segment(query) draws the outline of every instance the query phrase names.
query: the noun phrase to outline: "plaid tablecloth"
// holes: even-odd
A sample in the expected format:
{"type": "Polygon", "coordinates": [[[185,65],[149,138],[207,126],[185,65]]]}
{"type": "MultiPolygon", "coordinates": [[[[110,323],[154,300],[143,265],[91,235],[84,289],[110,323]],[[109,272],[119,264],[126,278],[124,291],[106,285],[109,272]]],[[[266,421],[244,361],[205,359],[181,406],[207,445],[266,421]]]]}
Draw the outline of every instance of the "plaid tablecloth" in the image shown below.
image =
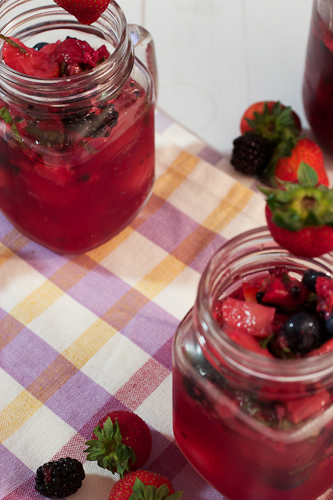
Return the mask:
{"type": "MultiPolygon", "coordinates": [[[[222,500],[222,496],[202,480],[185,459],[175,443],[172,427],[171,354],[172,337],[180,321],[193,304],[200,276],[209,258],[225,241],[245,230],[264,224],[264,200],[251,186],[252,180],[236,175],[228,160],[158,111],[156,115],[156,181],[153,194],[145,208],[129,227],[105,245],[80,256],[59,256],[20,235],[1,214],[0,216],[0,498],[5,500],[42,499],[34,490],[34,475],[39,465],[56,458],[71,456],[83,462],[86,474],[82,488],[70,498],[74,500],[107,500],[112,486],[118,477],[98,467],[96,462],[86,462],[85,441],[91,437],[92,430],[102,416],[111,409],[130,409],[142,417],[151,428],[153,437],[152,455],[144,467],[170,477],[176,490],[184,490],[184,500],[222,500]]],[[[332,498],[328,492],[323,498],[332,498]]]]}

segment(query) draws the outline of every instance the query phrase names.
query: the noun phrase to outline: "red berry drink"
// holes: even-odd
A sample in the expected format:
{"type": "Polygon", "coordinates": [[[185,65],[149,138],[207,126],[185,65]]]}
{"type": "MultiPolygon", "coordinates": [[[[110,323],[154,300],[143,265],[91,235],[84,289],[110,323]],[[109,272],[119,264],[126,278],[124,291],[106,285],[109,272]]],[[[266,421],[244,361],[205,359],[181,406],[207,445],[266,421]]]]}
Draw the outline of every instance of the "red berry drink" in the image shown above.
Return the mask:
{"type": "MultiPolygon", "coordinates": [[[[21,41],[15,37],[3,46],[2,79],[0,76],[0,208],[13,225],[25,235],[52,250],[61,253],[82,253],[98,246],[113,237],[129,224],[149,198],[154,180],[154,89],[151,77],[146,68],[133,57],[133,49],[128,35],[120,42],[112,40],[107,47],[91,35],[92,27],[86,30],[96,45],[95,49],[76,36],[79,31],[74,21],[68,38],[31,48],[44,35],[21,41]]],[[[104,16],[118,16],[118,21],[124,22],[120,9],[111,3],[104,16]]],[[[59,7],[55,4],[51,9],[58,13],[59,7]]]]}
{"type": "Polygon", "coordinates": [[[180,448],[194,468],[218,491],[230,500],[315,500],[333,484],[333,282],[328,271],[332,257],[318,259],[310,263],[314,269],[307,270],[310,261],[292,257],[270,240],[269,233],[260,230],[246,233],[225,245],[209,264],[201,279],[196,304],[178,328],[173,345],[173,406],[174,434],[180,448]]]}
{"type": "Polygon", "coordinates": [[[306,63],[303,87],[303,101],[307,118],[311,127],[319,142],[333,153],[333,42],[332,21],[331,2],[321,2],[319,6],[315,0],[313,11],[308,44],[306,63]]]}

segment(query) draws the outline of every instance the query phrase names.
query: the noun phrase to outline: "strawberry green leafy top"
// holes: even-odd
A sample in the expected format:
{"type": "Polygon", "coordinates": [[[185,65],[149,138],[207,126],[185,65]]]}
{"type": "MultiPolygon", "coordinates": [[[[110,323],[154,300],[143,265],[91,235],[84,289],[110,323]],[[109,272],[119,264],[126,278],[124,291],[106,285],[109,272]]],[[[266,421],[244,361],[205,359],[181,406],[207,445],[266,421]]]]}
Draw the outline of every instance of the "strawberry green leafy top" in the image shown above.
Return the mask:
{"type": "Polygon", "coordinates": [[[272,213],[272,220],[275,225],[283,229],[295,232],[307,227],[317,227],[328,226],[333,227],[333,190],[325,186],[321,185],[317,186],[318,178],[317,174],[313,168],[303,162],[299,165],[298,174],[298,183],[281,182],[283,189],[262,187],[258,188],[267,196],[267,204],[272,213]]]}

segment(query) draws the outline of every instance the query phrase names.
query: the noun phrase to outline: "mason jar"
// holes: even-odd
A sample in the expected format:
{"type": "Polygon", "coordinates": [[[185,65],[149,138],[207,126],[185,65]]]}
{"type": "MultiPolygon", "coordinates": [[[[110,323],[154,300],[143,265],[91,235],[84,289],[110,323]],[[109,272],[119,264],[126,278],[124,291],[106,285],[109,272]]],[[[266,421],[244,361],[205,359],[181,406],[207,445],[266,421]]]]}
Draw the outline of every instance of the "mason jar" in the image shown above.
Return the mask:
{"type": "Polygon", "coordinates": [[[311,127],[319,143],[333,153],[333,41],[333,0],[314,0],[311,21],[306,57],[306,61],[303,85],[303,100],[306,116],[311,127]]]}
{"type": "Polygon", "coordinates": [[[0,7],[0,34],[16,38],[30,48],[42,43],[51,43],[71,37],[86,41],[95,49],[105,45],[109,55],[102,63],[86,72],[60,78],[40,78],[19,73],[7,65],[2,58],[3,41],[0,50],[0,209],[12,224],[27,237],[56,252],[75,254],[85,252],[107,241],[128,225],[147,201],[152,190],[154,179],[154,112],[156,89],[156,65],[152,38],[142,27],[128,24],[120,7],[113,0],[98,20],[91,25],[82,25],[72,16],[50,0],[2,0],[0,7]],[[134,54],[135,45],[141,60],[134,54]]]}
{"type": "Polygon", "coordinates": [[[173,340],[173,422],[175,439],[184,455],[202,477],[229,500],[315,500],[333,484],[333,353],[295,359],[278,359],[247,350],[227,336],[214,317],[213,311],[216,300],[222,300],[238,289],[244,280],[258,276],[279,266],[285,267],[292,276],[300,279],[306,269],[311,268],[332,275],[333,256],[329,254],[313,260],[293,256],[274,242],[267,228],[260,228],[243,233],[225,244],[211,259],[201,277],[195,303],[179,326],[173,340]]]}

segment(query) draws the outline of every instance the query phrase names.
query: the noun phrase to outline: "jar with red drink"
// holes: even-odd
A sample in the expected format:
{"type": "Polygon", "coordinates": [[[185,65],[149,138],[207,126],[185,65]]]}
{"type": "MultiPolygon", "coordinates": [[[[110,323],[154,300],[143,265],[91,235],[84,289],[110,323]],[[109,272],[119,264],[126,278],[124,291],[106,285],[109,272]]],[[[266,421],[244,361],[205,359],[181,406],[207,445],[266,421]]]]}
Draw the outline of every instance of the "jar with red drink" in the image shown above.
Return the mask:
{"type": "Polygon", "coordinates": [[[310,125],[318,141],[333,154],[333,4],[332,0],[314,0],[310,30],[306,58],[306,62],[303,86],[303,101],[306,115],[310,125]]]}
{"type": "Polygon", "coordinates": [[[244,233],[225,244],[210,260],[200,280],[195,304],[180,324],[173,340],[173,421],[175,438],[182,452],[200,475],[218,491],[230,500],[315,500],[333,484],[333,353],[294,359],[278,359],[253,352],[234,342],[215,319],[214,308],[217,300],[224,300],[238,290],[244,280],[252,279],[280,266],[286,268],[291,275],[300,278],[308,267],[332,277],[333,256],[329,254],[312,260],[293,256],[274,242],[267,228],[258,228],[244,233]]]}
{"type": "Polygon", "coordinates": [[[0,31],[2,35],[18,39],[30,48],[46,43],[54,43],[68,37],[88,42],[95,50],[104,44],[109,54],[105,60],[88,71],[54,78],[46,78],[19,73],[0,58],[0,209],[14,226],[25,235],[55,252],[76,254],[87,251],[107,241],[129,224],[146,202],[151,194],[154,178],[154,112],[156,88],[156,68],[153,42],[148,32],[136,25],[128,25],[120,7],[113,0],[98,20],[91,25],[83,25],[56,4],[47,0],[27,0],[23,3],[19,0],[3,0],[0,7],[0,31]],[[141,55],[141,61],[136,57],[134,49],[141,55]]]}

